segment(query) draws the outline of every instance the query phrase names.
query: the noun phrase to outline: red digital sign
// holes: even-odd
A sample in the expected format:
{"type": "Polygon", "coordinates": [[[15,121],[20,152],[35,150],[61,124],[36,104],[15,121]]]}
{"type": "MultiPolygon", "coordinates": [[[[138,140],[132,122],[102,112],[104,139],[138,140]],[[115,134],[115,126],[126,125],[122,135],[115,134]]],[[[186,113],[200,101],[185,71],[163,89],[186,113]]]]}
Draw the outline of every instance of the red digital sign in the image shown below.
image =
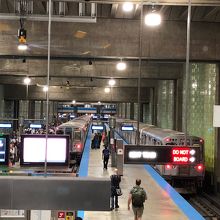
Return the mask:
{"type": "Polygon", "coordinates": [[[179,147],[177,148],[173,148],[172,151],[172,162],[175,163],[181,164],[188,163],[190,160],[190,148],[188,147],[179,147]]]}
{"type": "Polygon", "coordinates": [[[65,212],[58,212],[58,218],[65,218],[65,212]]]}

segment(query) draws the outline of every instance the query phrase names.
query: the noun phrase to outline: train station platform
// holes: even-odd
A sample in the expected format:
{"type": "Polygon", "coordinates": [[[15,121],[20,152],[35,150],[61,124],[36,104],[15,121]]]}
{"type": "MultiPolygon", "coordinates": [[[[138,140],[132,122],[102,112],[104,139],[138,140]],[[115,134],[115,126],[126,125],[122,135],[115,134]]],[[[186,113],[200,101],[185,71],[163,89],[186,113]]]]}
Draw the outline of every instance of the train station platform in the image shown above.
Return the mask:
{"type": "MultiPolygon", "coordinates": [[[[189,219],[196,220],[200,220],[204,219],[201,215],[170,186],[151,166],[147,165],[124,165],[124,170],[122,178],[120,185],[122,189],[123,195],[119,197],[119,208],[112,211],[102,212],[96,212],[80,211],[78,215],[85,220],[133,220],[134,217],[132,209],[129,211],[127,207],[127,203],[128,197],[130,190],[135,184],[135,180],[139,177],[142,181],[141,186],[146,190],[148,199],[145,203],[145,207],[144,212],[142,218],[144,220],[169,220],[185,220],[189,219]]],[[[109,162],[107,171],[103,169],[102,153],[103,147],[99,149],[90,149],[91,141],[91,131],[90,129],[86,143],[85,149],[81,163],[82,165],[79,172],[79,176],[104,177],[110,177],[113,173],[115,168],[111,166],[111,159],[109,162]]]]}

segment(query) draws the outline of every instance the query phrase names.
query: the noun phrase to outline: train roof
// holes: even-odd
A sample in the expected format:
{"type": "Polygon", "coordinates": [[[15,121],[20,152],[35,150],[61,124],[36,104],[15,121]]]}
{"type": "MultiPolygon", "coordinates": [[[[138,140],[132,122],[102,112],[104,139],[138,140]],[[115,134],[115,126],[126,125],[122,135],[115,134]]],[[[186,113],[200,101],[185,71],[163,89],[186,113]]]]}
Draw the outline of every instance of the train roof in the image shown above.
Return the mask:
{"type": "Polygon", "coordinates": [[[83,128],[86,124],[87,125],[90,120],[91,117],[85,117],[87,116],[83,117],[76,118],[72,120],[62,124],[57,127],[57,129],[67,127],[83,128]]]}

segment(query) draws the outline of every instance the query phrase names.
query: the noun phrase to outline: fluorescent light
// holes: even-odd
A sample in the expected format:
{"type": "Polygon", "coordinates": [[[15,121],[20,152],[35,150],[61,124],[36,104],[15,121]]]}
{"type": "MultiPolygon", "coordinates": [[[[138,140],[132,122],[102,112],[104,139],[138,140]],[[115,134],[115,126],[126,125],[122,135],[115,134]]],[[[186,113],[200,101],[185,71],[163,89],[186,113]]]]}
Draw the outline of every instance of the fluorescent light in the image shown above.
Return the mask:
{"type": "Polygon", "coordinates": [[[117,63],[116,68],[118,68],[116,69],[121,71],[126,69],[126,63],[125,63],[121,61],[122,62],[117,63]]]}
{"type": "Polygon", "coordinates": [[[149,26],[156,26],[160,25],[161,22],[161,18],[160,14],[159,14],[155,12],[152,12],[148,14],[145,16],[145,24],[149,26]]]}
{"type": "Polygon", "coordinates": [[[104,89],[105,93],[109,93],[110,92],[110,88],[107,87],[104,89]]]}
{"type": "Polygon", "coordinates": [[[29,85],[31,81],[32,80],[28,77],[27,76],[24,80],[24,83],[27,85],[29,85]]]}
{"type": "Polygon", "coordinates": [[[128,12],[132,11],[133,9],[133,4],[130,2],[125,2],[123,5],[123,11],[128,12]]]}
{"type": "Polygon", "coordinates": [[[19,44],[18,46],[18,50],[24,51],[28,49],[28,46],[25,44],[19,44]]]}

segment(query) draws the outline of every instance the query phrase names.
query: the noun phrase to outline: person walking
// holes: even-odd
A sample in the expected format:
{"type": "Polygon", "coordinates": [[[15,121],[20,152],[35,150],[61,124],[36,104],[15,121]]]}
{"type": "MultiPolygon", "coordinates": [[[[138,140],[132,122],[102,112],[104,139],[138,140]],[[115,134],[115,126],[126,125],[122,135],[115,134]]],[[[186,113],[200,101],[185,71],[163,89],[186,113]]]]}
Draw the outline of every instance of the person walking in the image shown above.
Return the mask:
{"type": "Polygon", "coordinates": [[[111,182],[111,210],[113,210],[115,208],[119,208],[118,201],[118,197],[116,189],[121,187],[119,185],[121,181],[121,177],[122,176],[118,175],[118,171],[119,170],[115,169],[115,173],[114,174],[110,176],[111,182]]]}
{"type": "Polygon", "coordinates": [[[134,214],[134,220],[141,220],[142,218],[143,213],[144,209],[144,203],[146,199],[147,201],[147,195],[145,190],[141,187],[140,188],[141,183],[141,179],[136,179],[136,186],[133,187],[130,192],[128,200],[128,210],[130,210],[130,204],[132,201],[132,207],[134,214]]]}
{"type": "Polygon", "coordinates": [[[110,152],[107,146],[104,146],[104,148],[102,152],[103,165],[103,169],[104,169],[108,170],[107,169],[109,158],[110,152]]]}

